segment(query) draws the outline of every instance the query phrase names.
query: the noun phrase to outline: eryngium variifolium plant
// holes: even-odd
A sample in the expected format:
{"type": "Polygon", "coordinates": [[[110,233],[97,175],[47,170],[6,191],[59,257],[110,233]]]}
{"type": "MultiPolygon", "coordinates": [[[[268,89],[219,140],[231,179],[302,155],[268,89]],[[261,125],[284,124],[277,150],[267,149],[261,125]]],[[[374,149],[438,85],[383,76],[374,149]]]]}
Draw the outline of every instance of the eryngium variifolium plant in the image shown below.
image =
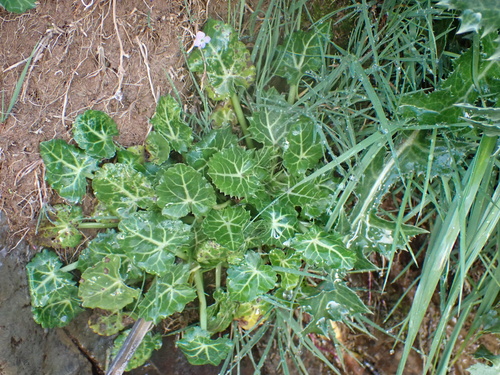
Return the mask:
{"type": "MultiPolygon", "coordinates": [[[[210,20],[205,26],[202,41],[189,56],[188,68],[202,78],[200,84],[213,102],[221,102],[213,112],[213,128],[201,135],[193,134],[181,105],[173,96],[161,97],[151,121],[153,128],[143,145],[124,149],[112,140],[118,134],[115,122],[103,112],[90,110],[77,117],[73,125],[74,145],[57,138],[40,144],[48,184],[68,203],[47,207],[39,228],[40,233],[53,248],[76,247],[82,243],[81,228],[108,228],[84,244],[76,264],[64,267],[56,252],[44,248],[27,266],[34,319],[44,327],[63,327],[85,308],[95,309],[92,329],[103,336],[123,332],[125,319],[142,319],[158,324],[175,313],[197,306],[199,322],[186,328],[177,344],[192,364],[218,364],[233,351],[233,342],[226,333],[234,321],[240,329],[251,330],[271,317],[276,309],[297,309],[310,316],[304,332],[321,332],[327,335],[331,330],[330,321],[369,312],[357,295],[342,282],[342,275],[363,258],[346,245],[339,233],[325,229],[327,214],[335,204],[330,194],[338,188],[331,171],[317,174],[329,161],[321,126],[304,114],[300,106],[295,106],[298,86],[305,76],[323,66],[323,49],[330,37],[327,24],[306,32],[294,32],[281,45],[276,74],[288,80],[293,92],[286,97],[272,86],[261,93],[251,113],[242,109],[239,97],[255,80],[255,70],[248,50],[231,27],[221,22],[210,20]],[[94,214],[83,217],[80,205],[88,190],[95,198],[94,214]]],[[[160,344],[160,336],[149,333],[128,369],[142,364],[160,344]]],[[[124,333],[115,341],[121,346],[124,333]]]]}

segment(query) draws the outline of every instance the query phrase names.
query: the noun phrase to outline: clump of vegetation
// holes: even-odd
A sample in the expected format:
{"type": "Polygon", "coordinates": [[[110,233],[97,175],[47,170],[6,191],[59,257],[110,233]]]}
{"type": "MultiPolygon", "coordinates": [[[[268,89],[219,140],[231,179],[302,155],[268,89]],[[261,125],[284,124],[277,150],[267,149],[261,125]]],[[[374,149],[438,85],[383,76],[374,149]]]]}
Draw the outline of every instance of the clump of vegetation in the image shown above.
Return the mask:
{"type": "MultiPolygon", "coordinates": [[[[475,29],[467,14],[483,10],[464,9],[462,32],[474,31],[472,47],[459,56],[436,49],[451,30],[454,15],[410,1],[401,6],[359,4],[340,10],[357,21],[346,49],[331,41],[330,26],[323,18],[308,30],[300,30],[302,3],[289,8],[273,0],[250,50],[241,42],[234,27],[211,19],[198,35],[187,68],[197,76],[203,108],[199,115],[185,113],[175,96],[161,97],[151,121],[153,128],[143,145],[123,148],[114,141],[118,127],[107,114],[91,110],[79,115],[72,126],[75,145],[56,139],[40,144],[48,184],[68,203],[46,208],[38,229],[54,249],[80,246],[84,227],[106,229],[84,244],[76,264],[64,265],[54,251],[42,250],[27,267],[34,319],[44,327],[63,327],[85,308],[97,309],[100,315],[91,328],[100,334],[116,335],[114,356],[125,340],[125,318],[156,325],[173,314],[197,306],[199,322],[184,329],[177,344],[192,364],[223,364],[222,373],[231,369],[244,355],[252,356],[252,347],[266,337],[265,354],[276,341],[285,374],[290,362],[307,372],[298,352],[306,348],[340,374],[308,334],[320,334],[337,341],[331,322],[339,321],[354,329],[365,330],[370,310],[344,280],[347,273],[378,270],[368,259],[373,252],[387,259],[389,269],[398,250],[409,250],[416,260],[423,251],[426,257],[413,305],[403,326],[406,344],[398,373],[402,373],[427,308],[440,280],[452,280],[452,284],[441,285],[442,319],[427,357],[426,370],[447,371],[462,322],[444,346],[447,322],[457,315],[461,319],[479,306],[472,333],[479,332],[485,312],[494,308],[498,287],[492,275],[499,274],[497,244],[500,200],[498,161],[498,100],[500,71],[491,16],[478,17],[475,29]],[[478,287],[458,304],[470,268],[480,258],[488,265],[478,287]],[[85,217],[79,203],[89,190],[96,199],[94,213],[85,217]],[[429,233],[425,248],[414,254],[409,242],[415,236],[429,233]],[[438,36],[433,32],[434,18],[451,26],[438,36]],[[454,56],[452,70],[444,73],[438,64],[454,56]],[[287,82],[275,87],[276,76],[287,82]]],[[[145,333],[142,343],[127,369],[141,365],[161,343],[160,334],[145,333]]],[[[254,363],[258,371],[263,365],[265,355],[254,363]]]]}

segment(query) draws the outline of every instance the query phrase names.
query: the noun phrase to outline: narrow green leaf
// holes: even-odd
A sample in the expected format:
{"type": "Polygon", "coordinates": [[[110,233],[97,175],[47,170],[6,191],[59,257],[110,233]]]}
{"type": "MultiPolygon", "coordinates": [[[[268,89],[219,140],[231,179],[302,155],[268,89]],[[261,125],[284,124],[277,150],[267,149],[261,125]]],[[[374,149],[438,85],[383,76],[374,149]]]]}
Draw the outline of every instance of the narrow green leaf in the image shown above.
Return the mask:
{"type": "Polygon", "coordinates": [[[184,252],[186,247],[190,245],[192,241],[192,234],[189,226],[179,221],[168,220],[158,213],[154,212],[145,211],[135,213],[124,219],[119,224],[119,228],[121,232],[118,237],[118,241],[128,255],[137,266],[149,273],[161,276],[166,273],[173,264],[175,260],[175,255],[182,257],[186,257],[184,252]]]}
{"type": "Polygon", "coordinates": [[[197,365],[210,364],[215,366],[219,365],[222,360],[226,358],[233,345],[231,340],[225,337],[220,337],[214,340],[211,339],[209,333],[199,327],[192,327],[185,331],[182,339],[178,340],[176,345],[178,346],[192,365],[197,365]]]}
{"type": "Polygon", "coordinates": [[[228,289],[231,299],[243,302],[252,301],[261,295],[266,293],[275,287],[276,281],[276,275],[271,266],[262,264],[261,257],[257,252],[250,251],[245,254],[245,260],[241,265],[237,266],[233,265],[227,270],[228,289]]]}
{"type": "Polygon", "coordinates": [[[138,207],[146,209],[154,206],[154,192],[152,187],[147,178],[141,173],[135,170],[131,165],[118,163],[114,164],[108,163],[103,166],[96,174],[93,180],[92,185],[96,198],[106,205],[110,212],[116,215],[122,216],[136,211],[138,207]]]}
{"type": "Polygon", "coordinates": [[[163,214],[173,218],[179,218],[185,216],[191,212],[197,216],[205,215],[216,203],[215,192],[213,188],[202,175],[193,168],[183,164],[176,164],[161,175],[159,182],[156,188],[156,192],[158,196],[157,203],[162,210],[163,214]]]}
{"type": "Polygon", "coordinates": [[[228,99],[231,95],[235,93],[238,87],[243,87],[247,88],[255,80],[255,68],[251,62],[249,53],[244,44],[239,41],[237,32],[230,26],[220,21],[209,19],[205,25],[203,31],[211,38],[204,48],[196,48],[191,54],[188,59],[188,66],[191,71],[199,74],[206,79],[203,83],[205,89],[211,99],[218,100],[228,99]]]}
{"type": "Polygon", "coordinates": [[[155,131],[166,139],[167,139],[170,144],[171,148],[179,152],[186,152],[192,141],[192,132],[190,128],[181,118],[182,109],[178,102],[171,96],[161,96],[158,102],[155,113],[151,119],[155,131]]]}
{"type": "Polygon", "coordinates": [[[108,159],[114,156],[116,151],[116,147],[113,141],[113,137],[119,134],[116,124],[113,119],[104,112],[93,110],[89,110],[76,117],[73,127],[73,137],[81,149],[85,150],[88,155],[102,159],[108,159]]]}
{"type": "Polygon", "coordinates": [[[85,154],[83,150],[71,145],[60,139],[54,139],[49,141],[40,143],[40,153],[46,169],[45,178],[52,188],[56,190],[60,196],[72,203],[79,203],[86,191],[87,183],[86,179],[94,177],[92,173],[98,169],[98,161],[90,156],[85,154]]]}
{"type": "Polygon", "coordinates": [[[153,321],[156,325],[163,319],[171,315],[176,312],[182,312],[186,304],[190,302],[196,298],[196,292],[193,286],[188,283],[188,279],[190,274],[188,265],[175,265],[170,267],[164,275],[156,278],[145,295],[143,300],[139,305],[139,316],[148,321],[153,321]]]}
{"type": "Polygon", "coordinates": [[[116,255],[110,255],[82,273],[80,283],[78,294],[83,301],[83,306],[90,308],[99,308],[114,311],[121,309],[135,300],[140,294],[139,290],[127,286],[124,281],[119,272],[121,264],[121,257],[116,255]]]}

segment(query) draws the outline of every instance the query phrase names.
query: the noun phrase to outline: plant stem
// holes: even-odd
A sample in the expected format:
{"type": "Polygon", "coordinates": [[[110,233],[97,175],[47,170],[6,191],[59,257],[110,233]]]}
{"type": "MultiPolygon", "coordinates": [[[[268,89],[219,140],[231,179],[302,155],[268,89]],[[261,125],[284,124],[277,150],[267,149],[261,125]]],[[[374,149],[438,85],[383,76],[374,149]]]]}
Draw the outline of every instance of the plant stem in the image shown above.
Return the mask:
{"type": "Polygon", "coordinates": [[[76,226],[80,229],[99,229],[110,228],[114,228],[118,226],[118,223],[116,222],[108,223],[90,222],[86,222],[88,223],[81,223],[76,226]]]}
{"type": "Polygon", "coordinates": [[[245,140],[247,147],[250,149],[254,148],[253,140],[250,138],[248,133],[246,120],[241,107],[241,104],[237,95],[233,94],[231,97],[231,102],[232,104],[242,130],[245,140]]]}
{"type": "Polygon", "coordinates": [[[207,330],[207,314],[206,312],[207,304],[205,295],[203,279],[201,269],[198,268],[195,272],[194,277],[198,296],[199,302],[200,323],[200,327],[204,330],[207,330]]]}
{"type": "Polygon", "coordinates": [[[65,266],[60,268],[60,271],[65,272],[70,272],[74,270],[78,267],[78,261],[71,263],[65,266]]]}
{"type": "Polygon", "coordinates": [[[216,288],[217,290],[220,289],[221,285],[222,271],[222,263],[218,263],[215,270],[216,284],[216,288]]]}
{"type": "Polygon", "coordinates": [[[295,99],[298,95],[297,96],[298,86],[296,85],[290,85],[288,96],[288,98],[287,100],[290,105],[293,105],[295,101],[295,99]]]}

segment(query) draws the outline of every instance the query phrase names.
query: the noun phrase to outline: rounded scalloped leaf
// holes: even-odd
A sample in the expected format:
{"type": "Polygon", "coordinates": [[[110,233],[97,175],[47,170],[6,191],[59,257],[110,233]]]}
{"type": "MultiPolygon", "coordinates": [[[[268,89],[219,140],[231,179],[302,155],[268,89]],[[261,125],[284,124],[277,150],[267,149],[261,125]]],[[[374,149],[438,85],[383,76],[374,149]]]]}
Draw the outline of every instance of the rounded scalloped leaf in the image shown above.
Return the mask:
{"type": "Polygon", "coordinates": [[[271,266],[262,264],[260,253],[250,251],[245,254],[245,261],[237,266],[232,266],[227,270],[228,289],[231,299],[242,302],[252,301],[259,296],[264,294],[275,287],[277,276],[271,266]]]}
{"type": "Polygon", "coordinates": [[[225,337],[220,337],[213,340],[210,337],[210,333],[198,327],[192,327],[184,331],[183,338],[177,341],[177,345],[187,358],[190,364],[195,365],[211,364],[211,365],[215,366],[219,365],[222,360],[226,358],[233,345],[231,340],[225,337]]]}
{"type": "Polygon", "coordinates": [[[316,130],[314,123],[306,118],[302,118],[292,126],[286,138],[283,156],[283,163],[289,172],[295,176],[303,176],[308,169],[312,168],[316,165],[323,155],[323,147],[316,130]]]}
{"type": "Polygon", "coordinates": [[[90,308],[99,308],[114,311],[121,309],[132,302],[139,297],[140,291],[126,285],[119,271],[121,266],[121,256],[111,254],[82,273],[80,283],[78,294],[83,301],[82,306],[90,308]]]}
{"type": "Polygon", "coordinates": [[[245,150],[241,147],[233,146],[233,147],[225,149],[213,155],[208,164],[209,168],[208,173],[211,178],[218,189],[226,195],[242,198],[254,195],[260,189],[261,184],[256,174],[257,164],[253,156],[253,152],[249,150],[245,150]]]}
{"type": "Polygon", "coordinates": [[[93,172],[98,169],[98,160],[88,155],[82,150],[59,139],[52,140],[40,143],[40,154],[43,160],[46,170],[45,179],[50,185],[54,189],[58,192],[60,196],[72,203],[79,203],[86,192],[87,184],[87,178],[93,178],[93,172]]]}
{"type": "Polygon", "coordinates": [[[112,213],[117,214],[125,212],[127,213],[135,211],[139,207],[145,209],[154,206],[154,190],[146,177],[141,173],[137,171],[129,164],[113,164],[109,163],[104,165],[96,174],[93,180],[92,185],[96,198],[105,205],[112,213]]]}
{"type": "Polygon", "coordinates": [[[187,165],[181,164],[177,164],[167,170],[161,176],[156,191],[158,197],[157,201],[157,205],[161,208],[164,215],[174,218],[184,217],[191,212],[196,216],[206,214],[216,203],[216,198],[214,189],[202,175],[193,168],[187,165]]]}
{"type": "Polygon", "coordinates": [[[103,159],[108,159],[114,156],[116,151],[116,147],[113,141],[113,137],[119,134],[116,124],[112,118],[104,112],[93,110],[88,110],[81,115],[77,116],[73,124],[73,136],[79,147],[86,151],[87,155],[103,159]]]}
{"type": "Polygon", "coordinates": [[[190,274],[188,265],[172,265],[164,275],[155,279],[142,300],[138,307],[138,311],[139,317],[143,318],[148,321],[152,321],[156,324],[176,312],[182,312],[187,303],[193,301],[196,297],[196,291],[193,286],[188,283],[188,279],[190,274]]]}
{"type": "Polygon", "coordinates": [[[173,264],[175,260],[175,255],[186,257],[182,249],[191,244],[192,240],[192,236],[191,227],[178,220],[168,220],[157,212],[145,211],[135,213],[120,221],[119,226],[120,233],[118,236],[118,241],[128,257],[132,259],[137,266],[149,273],[161,276],[166,273],[173,264]]]}
{"type": "Polygon", "coordinates": [[[214,100],[223,100],[228,98],[235,93],[238,87],[249,87],[253,82],[255,78],[255,66],[251,63],[250,54],[244,44],[238,40],[238,35],[232,27],[222,22],[211,19],[207,21],[203,30],[211,39],[203,49],[199,48],[195,49],[188,58],[188,66],[191,71],[202,74],[207,78],[204,86],[210,98],[214,100]]]}
{"type": "Polygon", "coordinates": [[[181,118],[182,109],[179,103],[171,96],[162,96],[159,100],[154,114],[150,121],[156,132],[164,137],[170,144],[171,148],[179,152],[186,152],[192,141],[192,130],[181,118]]]}
{"type": "Polygon", "coordinates": [[[347,249],[339,236],[335,234],[326,232],[321,230],[314,225],[305,233],[297,235],[291,242],[291,246],[301,253],[303,257],[306,261],[320,265],[326,265],[338,269],[352,269],[354,265],[356,258],[355,254],[351,251],[347,249]]]}
{"type": "Polygon", "coordinates": [[[234,251],[242,249],[245,244],[245,237],[244,232],[250,220],[250,213],[241,206],[236,206],[232,207],[228,207],[221,210],[213,210],[208,213],[202,224],[202,228],[207,237],[215,240],[220,244],[234,251]]]}

